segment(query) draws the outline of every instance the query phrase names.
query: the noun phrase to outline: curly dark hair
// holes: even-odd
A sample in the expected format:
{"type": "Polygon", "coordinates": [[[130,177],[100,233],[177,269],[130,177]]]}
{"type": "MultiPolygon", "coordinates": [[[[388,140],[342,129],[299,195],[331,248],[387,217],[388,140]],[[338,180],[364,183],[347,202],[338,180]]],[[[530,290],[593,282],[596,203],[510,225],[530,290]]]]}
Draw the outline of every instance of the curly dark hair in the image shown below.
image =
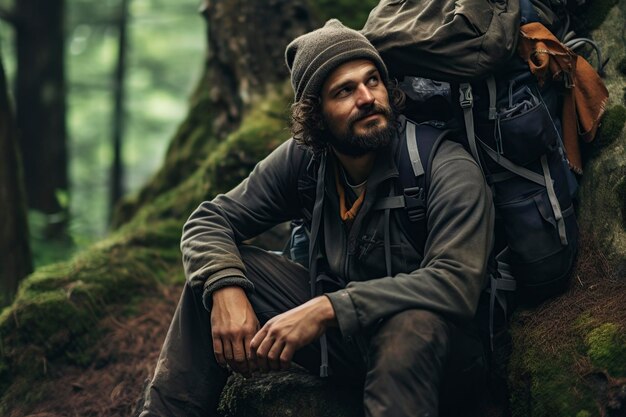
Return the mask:
{"type": "MultiPolygon", "coordinates": [[[[328,142],[326,138],[329,133],[326,129],[321,107],[321,97],[308,95],[291,106],[291,130],[294,140],[299,144],[310,149],[317,155],[328,147],[328,142]]],[[[404,108],[406,97],[404,92],[398,86],[396,81],[395,83],[386,86],[388,91],[391,108],[394,113],[397,113],[404,108]]]]}

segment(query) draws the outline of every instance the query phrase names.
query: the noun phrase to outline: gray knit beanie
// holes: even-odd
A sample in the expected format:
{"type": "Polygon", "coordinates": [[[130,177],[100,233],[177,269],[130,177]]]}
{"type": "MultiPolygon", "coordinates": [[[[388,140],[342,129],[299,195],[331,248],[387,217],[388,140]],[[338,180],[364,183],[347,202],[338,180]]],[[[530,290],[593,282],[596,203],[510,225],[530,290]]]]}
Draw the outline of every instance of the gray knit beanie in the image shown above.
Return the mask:
{"type": "Polygon", "coordinates": [[[372,61],[378,69],[384,82],[388,82],[388,74],[386,66],[379,54],[366,37],[357,31],[346,27],[338,19],[331,19],[321,28],[298,37],[287,46],[285,53],[286,62],[291,74],[291,82],[294,90],[296,103],[308,95],[318,95],[326,79],[335,68],[348,61],[359,59],[367,59],[372,61]]]}

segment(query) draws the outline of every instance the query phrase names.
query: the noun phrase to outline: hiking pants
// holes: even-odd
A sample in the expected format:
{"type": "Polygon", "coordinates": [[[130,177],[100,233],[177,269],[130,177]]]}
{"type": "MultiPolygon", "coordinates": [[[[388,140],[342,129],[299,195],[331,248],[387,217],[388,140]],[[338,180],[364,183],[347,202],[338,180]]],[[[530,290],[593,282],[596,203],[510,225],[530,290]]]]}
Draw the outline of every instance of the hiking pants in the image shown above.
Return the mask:
{"type": "MultiPolygon", "coordinates": [[[[329,328],[326,333],[328,342],[329,360],[333,378],[357,381],[364,387],[364,411],[366,417],[390,417],[434,417],[439,415],[439,397],[442,379],[450,370],[449,354],[457,339],[467,339],[450,323],[437,314],[423,310],[408,310],[382,320],[375,328],[369,329],[349,342],[345,341],[337,328],[329,328]]],[[[213,354],[209,312],[203,306],[200,294],[196,293],[186,284],[169,329],[151,382],[146,393],[144,408],[139,417],[168,416],[216,416],[220,395],[229,374],[227,370],[218,365],[213,354]]],[[[305,268],[283,257],[249,246],[241,246],[240,251],[246,268],[247,278],[254,283],[255,290],[247,295],[262,325],[272,317],[306,302],[310,297],[309,274],[305,268]]],[[[320,359],[319,342],[314,342],[297,351],[292,360],[315,374],[319,373],[320,359]]],[[[481,360],[482,349],[478,340],[469,351],[474,352],[473,357],[455,368],[466,368],[481,360]]],[[[467,342],[462,349],[467,353],[467,342]]]]}

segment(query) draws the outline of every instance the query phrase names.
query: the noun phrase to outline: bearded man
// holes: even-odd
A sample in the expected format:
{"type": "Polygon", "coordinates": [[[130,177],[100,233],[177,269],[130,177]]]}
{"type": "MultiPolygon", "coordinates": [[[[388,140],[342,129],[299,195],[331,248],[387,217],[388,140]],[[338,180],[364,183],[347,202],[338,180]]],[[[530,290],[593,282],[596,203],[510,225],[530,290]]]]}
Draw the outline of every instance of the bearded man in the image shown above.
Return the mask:
{"type": "Polygon", "coordinates": [[[332,19],[324,27],[295,39],[287,48],[286,57],[295,94],[293,109],[293,137],[257,165],[249,177],[229,192],[201,204],[184,226],[181,246],[187,282],[166,338],[141,416],[214,416],[229,370],[245,374],[286,369],[294,361],[312,372],[359,381],[362,385],[365,416],[436,416],[439,412],[439,398],[458,340],[465,338],[486,281],[487,259],[491,249],[494,217],[490,194],[478,166],[458,143],[443,142],[433,158],[428,195],[423,249],[416,249],[395,214],[376,209],[378,201],[399,191],[398,148],[403,145],[407,121],[391,109],[402,99],[390,86],[385,63],[365,37],[332,19]],[[310,237],[309,262],[304,266],[283,257],[241,243],[275,225],[293,219],[303,219],[310,237]]]}

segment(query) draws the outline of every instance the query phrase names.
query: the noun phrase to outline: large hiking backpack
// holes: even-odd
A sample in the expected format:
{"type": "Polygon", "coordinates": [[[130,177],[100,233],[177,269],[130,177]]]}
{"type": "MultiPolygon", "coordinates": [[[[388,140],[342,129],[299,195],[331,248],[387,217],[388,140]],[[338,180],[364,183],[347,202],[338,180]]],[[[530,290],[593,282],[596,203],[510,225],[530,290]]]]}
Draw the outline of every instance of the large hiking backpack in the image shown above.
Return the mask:
{"type": "Polygon", "coordinates": [[[558,111],[562,105],[562,86],[555,82],[549,82],[540,87],[524,61],[513,55],[520,23],[540,21],[567,41],[573,47],[592,42],[587,39],[574,39],[567,34],[569,22],[563,18],[565,0],[504,0],[493,2],[474,0],[431,2],[415,0],[383,0],[372,11],[362,31],[379,51],[394,76],[414,76],[400,84],[409,95],[408,117],[417,117],[425,113],[427,119],[437,118],[450,127],[458,127],[466,132],[464,144],[480,165],[493,192],[497,219],[496,229],[497,277],[492,281],[491,296],[501,295],[500,290],[517,289],[518,300],[535,304],[565,290],[576,255],[578,234],[573,205],[573,197],[576,191],[576,179],[569,169],[561,137],[561,129],[558,111]],[[491,53],[496,59],[486,65],[482,65],[485,53],[491,53]],[[499,47],[490,43],[494,38],[500,41],[499,47]],[[423,100],[425,106],[413,105],[423,100]],[[432,106],[433,100],[439,100],[437,106],[432,106]],[[465,49],[455,47],[464,44],[465,49]]]}

